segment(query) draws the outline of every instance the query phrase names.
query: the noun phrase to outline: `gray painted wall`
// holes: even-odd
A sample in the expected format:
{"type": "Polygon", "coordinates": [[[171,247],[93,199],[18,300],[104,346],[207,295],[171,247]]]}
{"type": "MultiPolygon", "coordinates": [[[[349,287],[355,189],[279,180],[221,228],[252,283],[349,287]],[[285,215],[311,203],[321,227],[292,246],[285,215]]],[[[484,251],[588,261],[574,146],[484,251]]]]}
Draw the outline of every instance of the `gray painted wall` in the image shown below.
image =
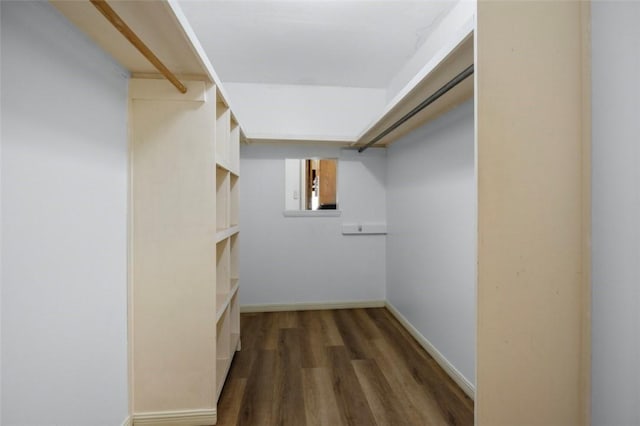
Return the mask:
{"type": "Polygon", "coordinates": [[[387,252],[387,299],[449,362],[471,384],[475,384],[476,228],[476,190],[474,148],[474,105],[470,101],[397,141],[388,149],[387,180],[387,211],[388,225],[387,252]]]}
{"type": "Polygon", "coordinates": [[[11,2],[1,1],[2,82],[2,288],[2,424],[6,426],[20,425],[120,425],[128,414],[127,375],[127,74],[46,2],[11,2]]]}
{"type": "Polygon", "coordinates": [[[640,2],[632,1],[597,2],[592,3],[592,241],[592,417],[593,425],[640,425],[640,79],[640,2]]]}
{"type": "Polygon", "coordinates": [[[374,149],[359,155],[352,151],[345,152],[336,147],[283,145],[279,146],[250,145],[241,147],[240,230],[240,300],[242,305],[341,302],[385,300],[385,235],[346,236],[341,233],[343,223],[384,223],[386,219],[385,208],[385,150],[374,149]],[[285,193],[285,158],[338,157],[338,202],[342,217],[284,217],[285,193]]]}

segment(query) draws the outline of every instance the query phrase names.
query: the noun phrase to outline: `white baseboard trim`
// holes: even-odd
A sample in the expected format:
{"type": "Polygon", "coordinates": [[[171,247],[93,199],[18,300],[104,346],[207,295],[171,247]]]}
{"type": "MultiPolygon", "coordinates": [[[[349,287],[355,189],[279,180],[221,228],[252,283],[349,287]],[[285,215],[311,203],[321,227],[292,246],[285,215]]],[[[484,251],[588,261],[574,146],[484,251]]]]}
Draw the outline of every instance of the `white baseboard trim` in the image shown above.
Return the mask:
{"type": "Polygon", "coordinates": [[[269,312],[292,311],[317,310],[336,309],[374,308],[385,307],[385,300],[370,300],[368,301],[338,302],[304,303],[280,304],[246,305],[240,306],[240,312],[245,313],[269,312]]]}
{"type": "Polygon", "coordinates": [[[434,359],[443,369],[470,398],[475,400],[475,386],[464,377],[455,367],[452,363],[445,358],[443,354],[438,351],[435,346],[420,333],[388,300],[386,303],[387,308],[393,315],[417,341],[434,359]]]}
{"type": "Polygon", "coordinates": [[[127,416],[124,421],[123,421],[121,426],[133,426],[131,416],[127,416]]]}
{"type": "Polygon", "coordinates": [[[217,412],[215,408],[213,409],[185,410],[179,411],[150,412],[144,413],[134,413],[132,416],[132,425],[161,425],[184,426],[191,426],[214,425],[217,423],[217,412]]]}

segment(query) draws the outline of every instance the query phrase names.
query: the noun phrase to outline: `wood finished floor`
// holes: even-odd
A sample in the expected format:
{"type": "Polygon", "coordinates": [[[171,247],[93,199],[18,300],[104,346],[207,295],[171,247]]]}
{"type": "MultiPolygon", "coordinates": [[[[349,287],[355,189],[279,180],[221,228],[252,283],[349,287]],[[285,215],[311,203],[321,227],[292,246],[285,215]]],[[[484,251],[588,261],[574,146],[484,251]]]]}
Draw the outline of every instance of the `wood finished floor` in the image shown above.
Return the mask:
{"type": "Polygon", "coordinates": [[[237,352],[218,405],[218,425],[245,425],[258,426],[281,425],[293,426],[388,425],[473,425],[473,403],[385,308],[241,314],[242,351],[237,352]]]}

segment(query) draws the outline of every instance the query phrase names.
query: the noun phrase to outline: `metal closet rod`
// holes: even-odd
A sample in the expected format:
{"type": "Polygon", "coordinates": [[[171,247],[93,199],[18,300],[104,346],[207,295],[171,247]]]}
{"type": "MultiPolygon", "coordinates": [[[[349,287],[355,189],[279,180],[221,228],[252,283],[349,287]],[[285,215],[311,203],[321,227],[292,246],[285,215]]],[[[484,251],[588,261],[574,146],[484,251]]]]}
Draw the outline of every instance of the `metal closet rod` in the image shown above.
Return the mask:
{"type": "Polygon", "coordinates": [[[108,4],[105,0],[89,0],[101,14],[128,40],[153,66],[183,94],[187,92],[187,88],[160,60],[148,47],[108,4]]]}
{"type": "Polygon", "coordinates": [[[474,73],[474,65],[472,64],[453,78],[434,93],[423,101],[393,124],[386,129],[368,143],[358,149],[358,152],[361,153],[395,130],[422,110],[434,102],[468,77],[474,73]]]}

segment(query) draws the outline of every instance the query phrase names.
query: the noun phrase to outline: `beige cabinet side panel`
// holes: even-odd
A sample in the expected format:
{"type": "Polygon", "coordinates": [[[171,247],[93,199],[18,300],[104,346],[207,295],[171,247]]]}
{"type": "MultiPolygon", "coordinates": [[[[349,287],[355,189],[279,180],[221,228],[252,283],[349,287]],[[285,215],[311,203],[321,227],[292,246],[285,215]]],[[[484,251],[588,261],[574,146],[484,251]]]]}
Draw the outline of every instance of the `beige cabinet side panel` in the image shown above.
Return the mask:
{"type": "Polygon", "coordinates": [[[588,93],[583,82],[585,60],[584,9],[589,3],[574,1],[510,1],[480,0],[478,4],[476,77],[477,81],[478,251],[478,278],[477,383],[476,416],[478,425],[584,425],[588,417],[589,388],[588,299],[589,295],[587,243],[589,230],[585,223],[589,185],[584,171],[589,162],[588,117],[588,93]]]}
{"type": "Polygon", "coordinates": [[[210,88],[205,101],[179,101],[172,99],[132,99],[130,115],[131,125],[133,225],[132,279],[133,381],[133,413],[215,408],[215,332],[216,328],[215,307],[215,152],[214,145],[215,123],[215,88],[210,88]]]}

